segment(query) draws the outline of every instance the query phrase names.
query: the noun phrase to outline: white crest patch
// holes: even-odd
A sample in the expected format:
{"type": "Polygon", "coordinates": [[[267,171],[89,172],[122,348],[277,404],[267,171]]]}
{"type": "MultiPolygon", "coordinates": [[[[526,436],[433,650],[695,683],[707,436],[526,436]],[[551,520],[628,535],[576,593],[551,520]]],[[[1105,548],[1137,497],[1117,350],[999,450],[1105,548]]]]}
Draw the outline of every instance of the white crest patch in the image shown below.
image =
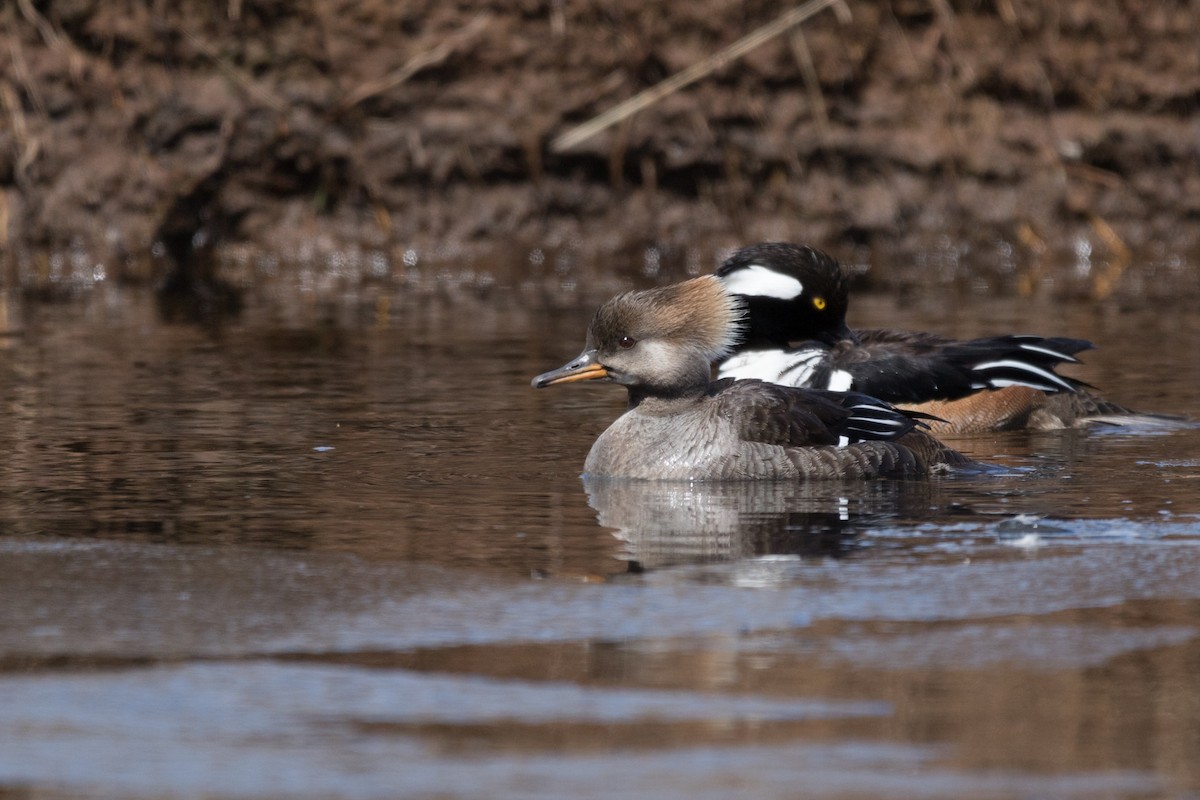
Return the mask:
{"type": "Polygon", "coordinates": [[[747,267],[736,270],[721,278],[726,288],[730,293],[752,296],[770,297],[785,300],[793,300],[803,293],[803,284],[797,279],[758,264],[752,264],[747,267]]]}

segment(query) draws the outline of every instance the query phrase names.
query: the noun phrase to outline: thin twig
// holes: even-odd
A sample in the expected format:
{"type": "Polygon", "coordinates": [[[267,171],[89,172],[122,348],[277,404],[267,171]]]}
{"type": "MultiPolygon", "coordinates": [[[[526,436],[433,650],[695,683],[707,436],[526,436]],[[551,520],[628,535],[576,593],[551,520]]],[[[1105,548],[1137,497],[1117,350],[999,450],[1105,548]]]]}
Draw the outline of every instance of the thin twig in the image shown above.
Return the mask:
{"type": "Polygon", "coordinates": [[[800,68],[807,88],[813,113],[822,132],[828,127],[829,119],[827,109],[811,52],[802,29],[796,29],[789,38],[792,53],[800,68]]]}
{"type": "Polygon", "coordinates": [[[1124,181],[1119,174],[1088,164],[1077,162],[1068,161],[1060,159],[1060,166],[1071,176],[1112,189],[1123,187],[1124,181]]]}
{"type": "Polygon", "coordinates": [[[40,154],[41,140],[30,134],[26,118],[19,98],[16,91],[8,81],[0,81],[0,106],[6,111],[11,123],[11,128],[19,153],[14,172],[14,176],[18,185],[23,187],[27,184],[28,171],[40,154]]]}
{"type": "Polygon", "coordinates": [[[930,0],[930,5],[934,8],[936,13],[944,20],[952,23],[955,18],[954,12],[947,0],[930,0]]]}
{"type": "Polygon", "coordinates": [[[772,22],[748,34],[717,53],[683,70],[556,138],[551,145],[553,152],[563,152],[588,139],[620,121],[720,69],[767,42],[779,36],[828,7],[842,4],[842,0],[811,0],[804,4],[785,13],[772,22]]]}
{"type": "Polygon", "coordinates": [[[1090,225],[1113,256],[1112,260],[1106,263],[1103,269],[1093,276],[1092,294],[1095,299],[1102,300],[1111,295],[1128,267],[1133,261],[1132,253],[1129,247],[1107,221],[1097,215],[1090,215],[1090,225]]]}
{"type": "Polygon", "coordinates": [[[57,47],[60,43],[60,37],[53,27],[34,7],[31,0],[18,0],[18,6],[23,16],[37,28],[45,43],[51,47],[57,47]]]}
{"type": "Polygon", "coordinates": [[[67,60],[69,71],[73,80],[78,81],[82,77],[85,60],[83,55],[68,37],[55,30],[54,26],[33,7],[32,0],[18,0],[18,6],[25,19],[36,27],[44,41],[52,50],[59,50],[64,54],[67,60]]]}
{"type": "Polygon", "coordinates": [[[286,114],[288,110],[286,103],[260,84],[255,79],[238,68],[214,48],[187,30],[182,30],[184,37],[234,82],[240,85],[250,94],[280,114],[286,114]]]}
{"type": "Polygon", "coordinates": [[[995,4],[1002,21],[1009,25],[1015,25],[1020,21],[1011,0],[996,0],[995,4]]]}
{"type": "Polygon", "coordinates": [[[18,37],[13,37],[10,41],[10,60],[13,76],[25,93],[38,116],[44,119],[47,115],[46,108],[37,87],[30,74],[18,37]]]}
{"type": "Polygon", "coordinates": [[[399,86],[424,69],[442,62],[455,51],[480,33],[491,19],[492,15],[486,12],[478,15],[453,36],[435,47],[417,54],[398,69],[382,79],[364,84],[350,94],[339,106],[340,110],[347,110],[369,98],[399,86]]]}

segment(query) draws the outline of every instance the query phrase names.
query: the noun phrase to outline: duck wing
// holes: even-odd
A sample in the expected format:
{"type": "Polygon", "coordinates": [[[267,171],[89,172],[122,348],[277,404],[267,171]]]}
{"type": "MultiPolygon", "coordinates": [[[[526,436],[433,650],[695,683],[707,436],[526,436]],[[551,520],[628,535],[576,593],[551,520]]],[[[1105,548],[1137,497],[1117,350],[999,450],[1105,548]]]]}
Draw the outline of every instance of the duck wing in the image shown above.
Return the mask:
{"type": "Polygon", "coordinates": [[[1057,374],[1054,370],[1063,363],[1079,363],[1076,354],[1093,346],[1089,341],[1062,337],[1043,337],[1027,335],[1009,335],[962,341],[950,339],[933,334],[878,330],[858,331],[859,343],[843,341],[832,346],[832,369],[851,374],[853,389],[893,402],[915,403],[938,399],[956,399],[980,390],[1022,386],[1045,392],[1075,392],[1088,386],[1081,381],[1057,374]]]}
{"type": "Polygon", "coordinates": [[[835,392],[799,389],[756,380],[739,380],[714,383],[718,413],[734,423],[741,440],[790,447],[842,445],[866,441],[895,441],[919,426],[920,414],[905,412],[875,398],[857,392],[835,392]]]}

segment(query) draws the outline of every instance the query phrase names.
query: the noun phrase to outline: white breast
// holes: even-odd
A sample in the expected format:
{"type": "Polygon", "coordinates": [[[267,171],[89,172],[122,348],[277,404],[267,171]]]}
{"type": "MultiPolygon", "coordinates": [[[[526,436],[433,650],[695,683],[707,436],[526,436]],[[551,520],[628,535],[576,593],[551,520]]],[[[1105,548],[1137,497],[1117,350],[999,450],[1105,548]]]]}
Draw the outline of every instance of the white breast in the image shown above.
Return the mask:
{"type": "Polygon", "coordinates": [[[823,366],[828,366],[829,352],[821,348],[801,348],[793,350],[752,350],[735,354],[721,364],[718,369],[718,378],[756,379],[787,386],[806,388],[827,388],[827,386],[813,386],[814,373],[823,366]]]}

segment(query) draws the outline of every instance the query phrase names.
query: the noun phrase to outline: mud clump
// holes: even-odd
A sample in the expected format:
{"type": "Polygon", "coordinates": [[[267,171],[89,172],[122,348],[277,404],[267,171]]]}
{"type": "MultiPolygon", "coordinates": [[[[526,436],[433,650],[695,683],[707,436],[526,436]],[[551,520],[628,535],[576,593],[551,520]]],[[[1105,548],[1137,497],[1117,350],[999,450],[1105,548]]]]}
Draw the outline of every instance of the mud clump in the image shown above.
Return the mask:
{"type": "Polygon", "coordinates": [[[330,0],[302,3],[85,2],[11,3],[0,14],[0,235],[6,284],[95,278],[146,280],[261,252],[303,262],[350,250],[369,254],[386,271],[403,269],[406,255],[461,264],[536,249],[638,269],[709,267],[720,249],[759,239],[801,239],[865,261],[893,264],[898,277],[957,280],[957,263],[1014,281],[1072,280],[1091,293],[1194,290],[1200,196],[1200,53],[1195,44],[1200,12],[1194,3],[1001,2],[848,2],[848,22],[829,10],[614,126],[560,153],[549,144],[563,132],[708,56],[781,14],[778,4],[705,1],[655,6],[640,2],[447,4],[330,0]],[[1071,271],[1053,274],[1063,252],[1071,271]]]}

